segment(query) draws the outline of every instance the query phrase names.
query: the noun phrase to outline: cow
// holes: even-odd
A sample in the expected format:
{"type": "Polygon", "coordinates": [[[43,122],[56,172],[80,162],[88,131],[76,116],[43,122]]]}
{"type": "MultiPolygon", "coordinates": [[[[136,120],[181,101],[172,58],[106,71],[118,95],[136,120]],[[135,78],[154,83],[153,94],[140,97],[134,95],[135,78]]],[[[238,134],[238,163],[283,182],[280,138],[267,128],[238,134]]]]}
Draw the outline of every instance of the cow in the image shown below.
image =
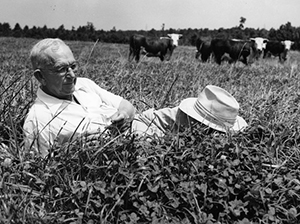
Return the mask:
{"type": "Polygon", "coordinates": [[[255,55],[257,51],[255,42],[250,40],[228,39],[214,39],[211,41],[211,45],[212,51],[214,55],[216,63],[221,64],[222,58],[225,53],[227,53],[228,54],[230,58],[229,63],[231,63],[235,62],[239,60],[245,64],[246,65],[248,64],[247,57],[249,56],[253,56],[255,55]]]}
{"type": "Polygon", "coordinates": [[[257,51],[257,55],[256,55],[257,57],[255,58],[259,58],[262,54],[264,51],[266,47],[266,44],[269,40],[266,38],[258,37],[254,37],[256,38],[250,38],[250,40],[255,42],[257,51]]]}
{"type": "Polygon", "coordinates": [[[182,34],[177,34],[171,33],[173,34],[168,34],[168,37],[172,39],[173,40],[173,44],[176,48],[178,45],[179,39],[182,38],[182,34]]]}
{"type": "Polygon", "coordinates": [[[266,47],[264,51],[263,58],[265,58],[268,56],[272,55],[276,57],[277,56],[279,57],[279,61],[285,61],[287,58],[287,54],[291,47],[294,42],[289,40],[284,40],[286,41],[269,41],[266,43],[266,47]]]}
{"type": "Polygon", "coordinates": [[[201,54],[201,58],[202,62],[206,62],[209,58],[212,52],[211,43],[211,41],[209,40],[205,40],[205,41],[199,38],[197,38],[196,41],[196,49],[197,49],[195,57],[197,60],[201,54]]]}
{"type": "Polygon", "coordinates": [[[140,58],[140,54],[141,50],[149,57],[159,57],[161,61],[164,61],[165,57],[169,50],[169,58],[166,60],[169,60],[174,50],[178,45],[178,41],[182,36],[182,34],[168,34],[168,37],[163,37],[157,40],[153,41],[148,40],[145,36],[137,34],[135,34],[130,37],[130,41],[129,60],[130,62],[134,57],[137,63],[138,62],[140,58]]]}

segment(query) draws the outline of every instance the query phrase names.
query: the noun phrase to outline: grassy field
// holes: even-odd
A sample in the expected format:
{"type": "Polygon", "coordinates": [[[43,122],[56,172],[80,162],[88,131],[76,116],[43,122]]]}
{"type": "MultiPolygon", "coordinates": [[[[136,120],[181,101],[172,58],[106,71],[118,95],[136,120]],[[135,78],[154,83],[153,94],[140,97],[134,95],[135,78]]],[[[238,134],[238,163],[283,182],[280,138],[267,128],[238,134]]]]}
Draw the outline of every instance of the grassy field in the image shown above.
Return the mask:
{"type": "Polygon", "coordinates": [[[57,148],[54,155],[46,159],[34,158],[23,154],[22,122],[34,98],[38,83],[33,77],[28,57],[30,49],[37,40],[29,39],[0,38],[0,204],[0,223],[212,223],[235,223],[239,224],[256,223],[300,223],[300,121],[299,117],[300,53],[291,50],[287,61],[283,63],[278,62],[278,58],[261,59],[247,66],[239,62],[233,66],[225,63],[220,66],[213,62],[203,63],[195,59],[196,47],[180,46],[176,48],[170,61],[160,62],[159,58],[142,58],[139,63],[127,62],[129,47],[125,45],[87,42],[67,42],[73,51],[80,64],[79,76],[91,78],[102,87],[124,97],[134,104],[139,112],[151,108],[174,107],[185,97],[195,97],[208,84],[218,85],[230,92],[240,104],[240,114],[250,125],[243,133],[230,136],[204,136],[199,129],[174,135],[170,133],[162,138],[149,141],[128,136],[118,136],[87,144],[79,142],[57,148]]]}

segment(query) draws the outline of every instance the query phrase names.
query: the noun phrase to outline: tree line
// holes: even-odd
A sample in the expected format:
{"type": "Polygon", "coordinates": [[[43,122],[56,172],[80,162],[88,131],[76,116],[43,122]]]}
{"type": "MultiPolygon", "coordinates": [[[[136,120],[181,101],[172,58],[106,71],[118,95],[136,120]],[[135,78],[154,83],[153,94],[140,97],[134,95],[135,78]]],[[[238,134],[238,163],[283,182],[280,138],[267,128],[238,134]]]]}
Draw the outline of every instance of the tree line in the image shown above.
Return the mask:
{"type": "Polygon", "coordinates": [[[143,30],[116,30],[114,26],[110,31],[96,30],[93,23],[89,22],[84,26],[79,26],[76,30],[73,26],[71,30],[65,29],[64,25],[59,26],[57,29],[49,28],[45,25],[42,27],[38,27],[34,26],[30,29],[27,25],[22,28],[17,22],[12,29],[9,23],[3,22],[5,23],[0,23],[0,36],[9,37],[25,37],[39,39],[57,37],[64,40],[93,41],[94,42],[97,40],[101,42],[112,43],[119,43],[128,44],[130,36],[136,33],[144,35],[150,38],[158,38],[162,36],[165,36],[169,33],[178,33],[183,34],[180,44],[189,46],[190,45],[194,46],[197,38],[199,37],[203,39],[224,38],[248,39],[251,37],[262,37],[267,38],[270,40],[291,40],[295,42],[293,46],[293,50],[300,50],[300,27],[295,27],[289,22],[280,26],[279,29],[272,28],[268,30],[266,29],[244,28],[242,23],[238,26],[230,28],[208,29],[209,28],[191,29],[192,28],[184,29],[164,29],[164,25],[161,30],[152,29],[147,31],[143,30]]]}

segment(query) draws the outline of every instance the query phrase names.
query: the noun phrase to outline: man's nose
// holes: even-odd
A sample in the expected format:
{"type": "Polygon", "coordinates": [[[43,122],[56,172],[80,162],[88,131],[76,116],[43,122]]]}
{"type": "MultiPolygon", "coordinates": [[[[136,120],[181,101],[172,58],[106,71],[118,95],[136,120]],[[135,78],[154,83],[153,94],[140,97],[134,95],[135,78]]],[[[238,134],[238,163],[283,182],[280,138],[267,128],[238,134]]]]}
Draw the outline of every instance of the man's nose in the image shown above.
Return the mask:
{"type": "Polygon", "coordinates": [[[75,73],[71,67],[70,66],[67,70],[67,72],[66,77],[71,78],[75,78],[76,77],[75,73]]]}

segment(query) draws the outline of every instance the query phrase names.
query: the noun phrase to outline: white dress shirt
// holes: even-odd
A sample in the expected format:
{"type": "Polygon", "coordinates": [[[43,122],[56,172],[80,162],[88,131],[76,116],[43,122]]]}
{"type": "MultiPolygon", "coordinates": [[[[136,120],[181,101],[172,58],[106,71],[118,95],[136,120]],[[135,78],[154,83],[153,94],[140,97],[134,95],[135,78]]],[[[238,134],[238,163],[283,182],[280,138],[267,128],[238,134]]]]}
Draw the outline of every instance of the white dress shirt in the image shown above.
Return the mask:
{"type": "Polygon", "coordinates": [[[39,88],[37,92],[37,97],[28,114],[25,120],[24,126],[25,138],[25,148],[33,150],[44,156],[48,154],[48,149],[52,147],[56,141],[59,145],[69,141],[70,141],[83,134],[90,134],[104,131],[105,127],[111,124],[110,117],[118,111],[118,108],[123,98],[103,89],[91,80],[86,78],[77,78],[74,94],[73,94],[79,103],[58,99],[47,94],[39,88]]]}

